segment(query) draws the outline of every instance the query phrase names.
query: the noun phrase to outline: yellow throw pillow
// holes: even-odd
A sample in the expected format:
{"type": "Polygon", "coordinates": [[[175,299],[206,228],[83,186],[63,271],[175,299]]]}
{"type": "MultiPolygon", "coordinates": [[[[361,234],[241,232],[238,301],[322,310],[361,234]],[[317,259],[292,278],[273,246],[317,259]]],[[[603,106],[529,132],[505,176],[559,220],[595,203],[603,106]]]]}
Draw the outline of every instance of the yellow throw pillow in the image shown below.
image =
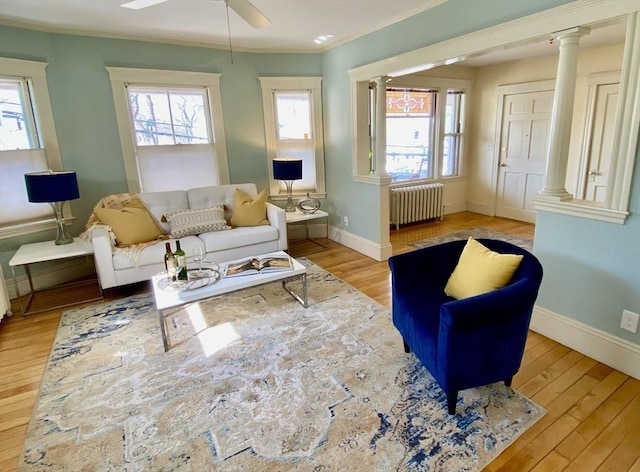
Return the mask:
{"type": "Polygon", "coordinates": [[[255,198],[240,189],[236,189],[234,196],[234,203],[232,215],[230,221],[231,226],[236,227],[250,226],[267,225],[269,224],[266,213],[266,207],[267,195],[266,190],[261,191],[255,198]]]}
{"type": "Polygon", "coordinates": [[[112,231],[116,236],[116,244],[121,247],[151,241],[159,238],[163,234],[149,213],[146,209],[135,206],[131,207],[127,206],[120,209],[98,208],[94,210],[97,216],[102,223],[111,227],[112,231]]]}
{"type": "Polygon", "coordinates": [[[506,286],[517,269],[523,257],[522,255],[502,254],[492,251],[487,248],[470,236],[455,269],[449,279],[445,288],[445,294],[457,299],[467,298],[489,292],[506,286]]]}

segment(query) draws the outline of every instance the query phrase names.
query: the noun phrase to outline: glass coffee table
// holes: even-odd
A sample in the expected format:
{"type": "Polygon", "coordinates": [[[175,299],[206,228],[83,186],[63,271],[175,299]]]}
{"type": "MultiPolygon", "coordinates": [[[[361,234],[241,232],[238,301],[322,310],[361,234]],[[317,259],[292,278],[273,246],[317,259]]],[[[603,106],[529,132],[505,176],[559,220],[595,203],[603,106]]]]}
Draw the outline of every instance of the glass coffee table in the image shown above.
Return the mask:
{"type": "MultiPolygon", "coordinates": [[[[224,277],[223,274],[226,263],[221,265],[220,270],[214,271],[207,277],[179,284],[172,284],[167,282],[166,273],[160,273],[152,278],[154,298],[159,315],[163,343],[165,352],[171,348],[167,335],[165,319],[168,314],[174,313],[188,305],[231,292],[276,281],[282,281],[283,288],[305,307],[308,307],[306,267],[292,257],[289,256],[283,251],[268,254],[270,255],[285,256],[290,258],[292,269],[231,277],[224,277]],[[287,284],[294,279],[302,279],[302,294],[295,293],[287,284]]],[[[262,258],[268,255],[261,255],[262,258]]]]}

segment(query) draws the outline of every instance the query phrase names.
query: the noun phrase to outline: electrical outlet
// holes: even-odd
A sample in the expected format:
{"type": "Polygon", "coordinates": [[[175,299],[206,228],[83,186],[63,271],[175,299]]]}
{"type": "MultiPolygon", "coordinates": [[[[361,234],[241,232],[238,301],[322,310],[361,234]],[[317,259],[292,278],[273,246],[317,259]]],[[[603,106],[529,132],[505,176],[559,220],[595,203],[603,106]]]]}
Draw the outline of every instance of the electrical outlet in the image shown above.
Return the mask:
{"type": "Polygon", "coordinates": [[[343,216],[343,225],[346,227],[350,226],[349,225],[349,221],[348,216],[343,216]]]}
{"type": "Polygon", "coordinates": [[[633,333],[637,333],[638,324],[640,316],[639,314],[632,312],[628,310],[623,310],[622,318],[620,328],[624,329],[633,333]]]}

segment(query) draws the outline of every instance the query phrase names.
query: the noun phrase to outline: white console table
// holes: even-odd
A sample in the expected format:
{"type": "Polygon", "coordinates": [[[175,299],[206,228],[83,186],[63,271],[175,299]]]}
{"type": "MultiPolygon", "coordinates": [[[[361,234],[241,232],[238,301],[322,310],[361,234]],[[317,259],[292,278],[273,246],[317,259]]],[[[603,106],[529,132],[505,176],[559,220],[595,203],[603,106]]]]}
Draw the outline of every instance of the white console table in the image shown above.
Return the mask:
{"type": "MultiPolygon", "coordinates": [[[[31,314],[58,308],[75,305],[81,303],[103,299],[103,292],[98,282],[100,296],[81,300],[37,310],[29,310],[32,301],[35,293],[51,289],[38,290],[34,290],[31,272],[30,265],[38,263],[71,258],[93,256],[93,249],[90,242],[75,238],[72,243],[64,245],[55,245],[54,241],[26,244],[21,246],[9,262],[12,272],[15,289],[21,311],[23,315],[31,314]],[[15,266],[24,266],[28,280],[30,291],[26,303],[23,305],[21,296],[15,272],[15,266]]],[[[96,283],[98,279],[92,279],[55,286],[54,288],[77,286],[81,284],[96,283]]]]}

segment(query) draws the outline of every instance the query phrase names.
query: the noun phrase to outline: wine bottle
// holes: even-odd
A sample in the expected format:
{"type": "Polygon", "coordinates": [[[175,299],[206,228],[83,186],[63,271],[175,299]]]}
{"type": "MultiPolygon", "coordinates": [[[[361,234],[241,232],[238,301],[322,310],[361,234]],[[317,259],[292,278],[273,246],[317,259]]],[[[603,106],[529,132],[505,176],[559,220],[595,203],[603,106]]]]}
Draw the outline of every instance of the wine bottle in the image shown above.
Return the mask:
{"type": "Polygon", "coordinates": [[[177,265],[177,280],[188,280],[187,271],[186,256],[185,252],[181,248],[179,239],[176,242],[176,250],[174,253],[176,259],[177,265]]]}
{"type": "Polygon", "coordinates": [[[177,279],[177,268],[178,270],[177,260],[174,254],[171,250],[170,243],[165,243],[166,250],[164,258],[167,275],[168,279],[172,282],[175,282],[177,279]]]}
{"type": "Polygon", "coordinates": [[[165,245],[166,251],[164,257],[165,271],[167,271],[168,267],[166,266],[168,266],[167,262],[169,258],[173,256],[173,252],[171,251],[171,247],[169,242],[166,242],[165,245]]]}

